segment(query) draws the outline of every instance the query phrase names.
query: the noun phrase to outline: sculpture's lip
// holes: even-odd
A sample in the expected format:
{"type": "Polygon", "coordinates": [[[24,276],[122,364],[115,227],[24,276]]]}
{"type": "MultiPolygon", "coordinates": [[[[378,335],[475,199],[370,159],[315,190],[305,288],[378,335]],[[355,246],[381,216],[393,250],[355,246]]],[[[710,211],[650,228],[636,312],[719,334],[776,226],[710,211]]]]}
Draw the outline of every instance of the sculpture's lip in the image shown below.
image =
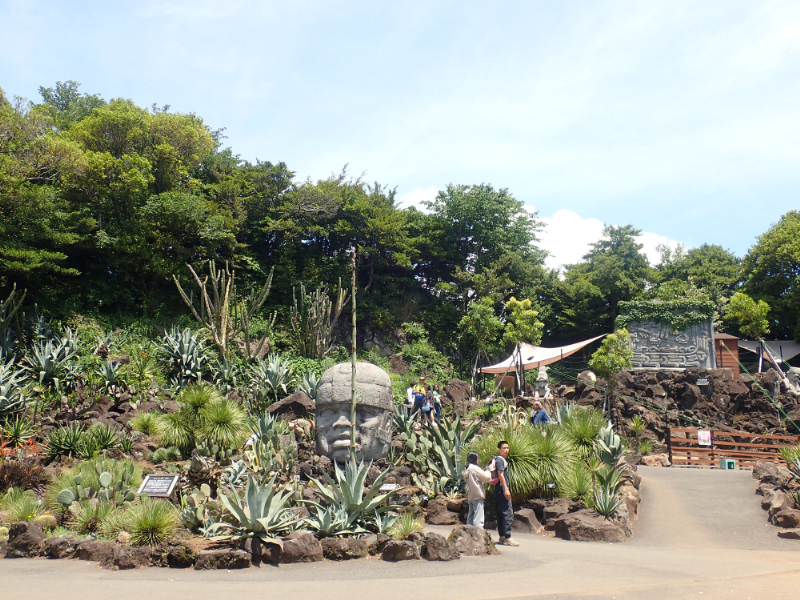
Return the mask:
{"type": "Polygon", "coordinates": [[[351,441],[349,437],[347,438],[338,438],[334,440],[332,446],[333,448],[344,447],[349,447],[351,441]]]}

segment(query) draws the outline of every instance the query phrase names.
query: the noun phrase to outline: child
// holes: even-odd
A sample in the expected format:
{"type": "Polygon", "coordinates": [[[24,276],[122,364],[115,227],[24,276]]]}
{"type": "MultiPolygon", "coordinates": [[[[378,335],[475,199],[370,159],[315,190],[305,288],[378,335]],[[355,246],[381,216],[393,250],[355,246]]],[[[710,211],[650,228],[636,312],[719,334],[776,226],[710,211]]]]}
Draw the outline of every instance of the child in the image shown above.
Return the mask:
{"type": "Polygon", "coordinates": [[[468,464],[462,475],[467,484],[469,509],[466,524],[483,529],[484,525],[484,509],[485,491],[484,484],[489,483],[491,479],[491,473],[487,470],[481,469],[478,465],[478,454],[473,451],[468,454],[467,458],[468,464]]]}

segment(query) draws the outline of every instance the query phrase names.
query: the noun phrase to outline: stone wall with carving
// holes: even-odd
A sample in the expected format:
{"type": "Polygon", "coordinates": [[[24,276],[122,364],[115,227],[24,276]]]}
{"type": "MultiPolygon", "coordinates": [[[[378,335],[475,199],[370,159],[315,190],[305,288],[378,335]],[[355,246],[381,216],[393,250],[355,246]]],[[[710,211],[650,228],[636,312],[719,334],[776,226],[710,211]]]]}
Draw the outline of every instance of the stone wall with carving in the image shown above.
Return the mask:
{"type": "Polygon", "coordinates": [[[670,326],[653,321],[630,323],[627,328],[630,334],[630,346],[634,354],[633,361],[633,369],[654,369],[694,367],[715,368],[715,360],[713,338],[713,321],[709,319],[677,332],[672,331],[670,326]]]}

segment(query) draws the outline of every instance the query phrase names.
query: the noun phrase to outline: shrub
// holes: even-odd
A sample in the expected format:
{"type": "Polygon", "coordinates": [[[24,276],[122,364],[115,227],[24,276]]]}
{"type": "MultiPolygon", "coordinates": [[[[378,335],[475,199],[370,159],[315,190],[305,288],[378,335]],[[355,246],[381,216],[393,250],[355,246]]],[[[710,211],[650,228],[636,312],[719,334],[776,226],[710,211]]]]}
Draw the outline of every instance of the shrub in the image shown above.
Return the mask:
{"type": "Polygon", "coordinates": [[[552,428],[544,434],[533,428],[532,440],[533,444],[533,460],[535,467],[535,487],[538,492],[544,495],[561,495],[568,474],[572,468],[576,455],[575,449],[570,443],[567,437],[558,429],[552,428]],[[555,484],[555,488],[552,492],[547,484],[555,484]]]}
{"type": "Polygon", "coordinates": [[[424,528],[423,524],[415,514],[411,513],[405,513],[395,520],[388,529],[388,535],[397,540],[405,540],[413,533],[422,532],[424,528]]]}
{"type": "Polygon", "coordinates": [[[23,521],[32,521],[38,517],[48,512],[41,501],[33,495],[24,494],[9,505],[8,512],[9,523],[13,523],[23,521]]]}
{"type": "Polygon", "coordinates": [[[50,431],[46,439],[46,448],[49,458],[53,459],[59,456],[66,456],[75,457],[80,455],[84,449],[84,438],[85,434],[79,422],[71,422],[69,424],[50,431]]]}
{"type": "Polygon", "coordinates": [[[129,423],[132,429],[140,432],[146,435],[154,435],[157,431],[157,425],[158,419],[162,416],[160,412],[157,411],[139,412],[129,423]]]}
{"type": "Polygon", "coordinates": [[[642,455],[647,455],[652,453],[652,449],[653,447],[651,439],[644,439],[639,442],[639,453],[642,455]]]}
{"type": "Polygon", "coordinates": [[[73,530],[81,534],[86,534],[95,533],[100,530],[102,521],[114,510],[114,504],[110,502],[93,499],[74,503],[69,509],[71,514],[70,525],[73,530]]]}
{"type": "Polygon", "coordinates": [[[141,498],[140,504],[134,506],[128,511],[127,524],[126,530],[131,534],[131,543],[135,545],[148,545],[153,546],[161,543],[172,537],[178,525],[178,513],[174,506],[168,502],[152,499],[145,496],[141,498]]]}
{"type": "Polygon", "coordinates": [[[220,398],[211,402],[202,409],[199,429],[197,433],[204,444],[211,447],[216,446],[223,448],[237,448],[243,444],[248,430],[245,411],[234,401],[223,398],[220,398]]]}
{"type": "Polygon", "coordinates": [[[25,490],[30,490],[44,487],[49,482],[49,478],[37,459],[33,457],[24,457],[16,459],[6,459],[0,463],[0,492],[4,492],[11,488],[19,488],[25,490]]]}
{"type": "Polygon", "coordinates": [[[575,409],[568,414],[562,423],[561,428],[566,438],[573,446],[581,459],[587,459],[595,450],[597,437],[604,424],[604,417],[600,412],[593,408],[585,408],[583,409],[575,409]]]}
{"type": "Polygon", "coordinates": [[[31,438],[36,434],[31,422],[18,416],[13,419],[10,419],[5,422],[0,430],[0,439],[6,442],[12,447],[17,447],[31,438]]]}

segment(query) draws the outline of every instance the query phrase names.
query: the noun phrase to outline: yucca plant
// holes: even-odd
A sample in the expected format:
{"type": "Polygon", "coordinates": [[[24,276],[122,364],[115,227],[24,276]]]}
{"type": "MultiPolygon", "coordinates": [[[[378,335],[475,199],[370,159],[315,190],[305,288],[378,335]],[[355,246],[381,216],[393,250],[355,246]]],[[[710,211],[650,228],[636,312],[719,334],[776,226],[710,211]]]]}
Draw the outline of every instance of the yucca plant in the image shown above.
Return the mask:
{"type": "Polygon", "coordinates": [[[92,444],[98,452],[114,448],[118,445],[119,441],[116,429],[112,425],[103,423],[98,423],[90,427],[84,438],[84,444],[92,444]]]}
{"type": "Polygon", "coordinates": [[[636,454],[640,454],[640,437],[642,433],[646,428],[646,424],[639,415],[634,415],[631,421],[629,428],[634,437],[635,446],[635,450],[636,454]]]}
{"type": "Polygon", "coordinates": [[[17,447],[33,437],[36,433],[30,421],[18,416],[14,418],[7,420],[0,429],[0,440],[7,442],[12,447],[17,447]]]}
{"type": "Polygon", "coordinates": [[[399,540],[404,540],[414,533],[422,532],[424,528],[423,524],[415,514],[411,513],[405,513],[397,518],[387,531],[388,535],[394,539],[399,540]]]}
{"type": "Polygon", "coordinates": [[[190,384],[182,389],[175,399],[181,406],[181,411],[186,419],[191,423],[195,424],[200,421],[203,409],[211,403],[223,399],[222,395],[216,387],[208,385],[190,384]]]}
{"type": "Polygon", "coordinates": [[[22,521],[32,521],[38,517],[48,512],[42,501],[32,495],[23,494],[10,503],[8,507],[8,518],[11,523],[22,521]]]}
{"type": "Polygon", "coordinates": [[[126,517],[126,530],[131,534],[131,544],[141,546],[155,546],[166,541],[174,535],[179,523],[178,512],[171,503],[143,496],[138,504],[132,506],[126,517]]]}
{"type": "Polygon", "coordinates": [[[81,424],[77,422],[71,422],[66,425],[50,431],[46,438],[45,444],[48,455],[51,459],[60,456],[68,456],[72,457],[79,456],[84,452],[84,439],[85,433],[82,429],[81,424]]]}
{"type": "Polygon", "coordinates": [[[129,424],[133,430],[138,431],[146,435],[154,435],[157,431],[157,422],[162,413],[155,411],[137,413],[129,423],[129,424]]]}
{"type": "Polygon", "coordinates": [[[576,450],[578,456],[582,459],[586,459],[595,452],[597,437],[603,425],[604,418],[600,412],[593,408],[584,408],[571,411],[562,421],[560,429],[576,450]]]}
{"type": "Polygon", "coordinates": [[[502,440],[509,442],[509,453],[507,458],[512,498],[516,501],[526,500],[536,490],[540,480],[537,470],[537,466],[534,454],[534,444],[531,432],[534,428],[507,429],[495,428],[483,435],[477,437],[461,452],[465,456],[468,450],[475,450],[479,456],[479,464],[486,465],[498,454],[497,443],[502,440]]]}
{"type": "Polygon", "coordinates": [[[645,456],[651,454],[653,446],[652,440],[648,439],[644,439],[639,442],[639,455],[645,456]]]}
{"type": "Polygon", "coordinates": [[[112,502],[98,500],[96,497],[92,499],[77,501],[71,504],[69,508],[70,518],[70,528],[79,533],[84,535],[99,532],[104,519],[116,508],[112,502]]]}
{"type": "Polygon", "coordinates": [[[247,427],[247,415],[243,408],[234,401],[225,398],[221,398],[210,403],[202,409],[198,436],[205,445],[212,446],[218,446],[222,448],[236,448],[242,445],[246,439],[247,427]]]}
{"type": "Polygon", "coordinates": [[[149,457],[148,460],[154,464],[160,464],[166,462],[176,462],[182,460],[181,452],[175,447],[164,447],[156,449],[149,457]]]}
{"type": "Polygon", "coordinates": [[[286,531],[301,519],[285,507],[293,495],[290,491],[276,491],[275,478],[262,487],[252,477],[248,477],[244,497],[240,497],[238,491],[234,488],[229,495],[220,497],[220,501],[230,514],[233,523],[223,522],[215,523],[208,528],[208,534],[220,539],[256,537],[264,541],[276,541],[276,535],[286,531]]]}
{"type": "Polygon", "coordinates": [[[564,479],[562,494],[573,500],[586,502],[591,499],[593,492],[593,481],[592,476],[585,464],[579,461],[576,461],[564,479]]]}
{"type": "Polygon", "coordinates": [[[531,438],[533,443],[532,454],[535,472],[536,489],[543,495],[560,495],[566,478],[576,458],[575,450],[569,440],[559,429],[552,428],[540,434],[533,428],[531,438]]]}
{"type": "Polygon", "coordinates": [[[187,456],[191,454],[191,450],[195,447],[196,442],[194,434],[193,424],[187,419],[185,414],[178,412],[176,413],[169,413],[162,415],[157,419],[155,431],[159,441],[163,447],[174,447],[180,450],[181,453],[187,456]]]}

